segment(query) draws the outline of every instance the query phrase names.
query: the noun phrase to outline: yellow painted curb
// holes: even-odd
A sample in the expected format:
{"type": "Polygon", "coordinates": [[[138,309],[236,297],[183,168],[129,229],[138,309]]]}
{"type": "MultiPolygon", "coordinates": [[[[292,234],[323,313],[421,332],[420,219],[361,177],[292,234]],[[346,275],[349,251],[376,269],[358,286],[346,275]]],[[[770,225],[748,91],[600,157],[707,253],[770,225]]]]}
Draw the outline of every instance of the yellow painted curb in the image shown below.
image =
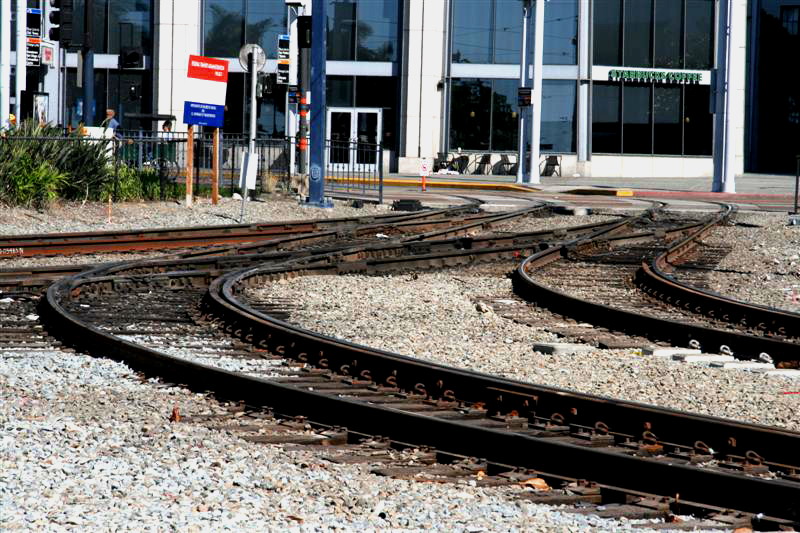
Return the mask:
{"type": "MultiPolygon", "coordinates": [[[[538,192],[538,189],[523,187],[514,184],[494,183],[474,183],[450,181],[426,181],[426,188],[457,188],[487,190],[500,190],[522,192],[538,192]]],[[[421,187],[421,180],[405,179],[384,179],[383,184],[389,186],[414,186],[421,187]]],[[[326,180],[339,183],[366,184],[371,184],[373,180],[358,178],[345,178],[329,176],[326,180]]]]}
{"type": "Polygon", "coordinates": [[[633,190],[625,189],[621,189],[616,191],[616,196],[621,197],[632,197],[634,196],[634,192],[633,190]]]}

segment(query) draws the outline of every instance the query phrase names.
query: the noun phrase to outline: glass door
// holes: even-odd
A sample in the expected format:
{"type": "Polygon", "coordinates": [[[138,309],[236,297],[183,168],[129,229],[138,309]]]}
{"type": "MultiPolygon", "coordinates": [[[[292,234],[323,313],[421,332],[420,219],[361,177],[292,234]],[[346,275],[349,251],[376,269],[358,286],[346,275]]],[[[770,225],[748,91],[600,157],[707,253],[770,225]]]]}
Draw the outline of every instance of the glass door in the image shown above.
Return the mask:
{"type": "Polygon", "coordinates": [[[327,153],[329,170],[364,172],[375,172],[378,168],[378,146],[381,141],[382,113],[381,108],[340,108],[332,107],[328,109],[327,124],[327,136],[330,142],[327,153]]]}

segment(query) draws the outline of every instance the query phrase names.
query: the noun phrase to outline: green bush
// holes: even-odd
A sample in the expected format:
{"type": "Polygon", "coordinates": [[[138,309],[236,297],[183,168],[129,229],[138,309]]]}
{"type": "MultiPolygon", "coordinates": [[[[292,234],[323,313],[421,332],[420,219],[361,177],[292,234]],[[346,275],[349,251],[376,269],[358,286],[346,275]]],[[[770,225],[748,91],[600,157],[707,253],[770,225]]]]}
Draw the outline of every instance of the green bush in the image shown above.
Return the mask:
{"type": "MultiPolygon", "coordinates": [[[[54,170],[59,177],[57,194],[67,199],[99,199],[105,184],[111,180],[109,150],[109,143],[104,141],[92,141],[70,133],[65,141],[63,131],[58,128],[42,126],[33,121],[25,121],[19,127],[8,130],[0,141],[0,187],[5,191],[15,188],[25,191],[30,189],[31,183],[47,173],[48,167],[54,170]],[[20,169],[24,169],[28,172],[38,172],[26,179],[26,174],[20,173],[20,169]]],[[[20,192],[19,198],[26,197],[26,193],[20,192]]]]}
{"type": "Polygon", "coordinates": [[[9,164],[0,169],[0,201],[8,204],[45,209],[58,197],[58,192],[65,182],[67,178],[65,174],[56,169],[54,165],[47,161],[38,161],[29,154],[23,153],[14,159],[14,165],[9,164]]]}

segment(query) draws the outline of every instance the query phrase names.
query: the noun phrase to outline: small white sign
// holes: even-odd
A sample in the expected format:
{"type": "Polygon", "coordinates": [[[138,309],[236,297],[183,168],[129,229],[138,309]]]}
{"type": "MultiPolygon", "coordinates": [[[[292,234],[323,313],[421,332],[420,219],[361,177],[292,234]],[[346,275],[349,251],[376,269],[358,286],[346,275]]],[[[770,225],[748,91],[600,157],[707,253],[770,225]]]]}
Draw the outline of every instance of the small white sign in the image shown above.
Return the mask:
{"type": "Polygon", "coordinates": [[[423,161],[420,165],[420,169],[419,174],[420,176],[424,176],[426,177],[430,175],[430,167],[427,161],[423,161]]]}
{"type": "Polygon", "coordinates": [[[245,153],[241,169],[240,178],[240,187],[244,190],[253,190],[256,186],[256,182],[258,162],[258,154],[250,152],[245,153]]]}

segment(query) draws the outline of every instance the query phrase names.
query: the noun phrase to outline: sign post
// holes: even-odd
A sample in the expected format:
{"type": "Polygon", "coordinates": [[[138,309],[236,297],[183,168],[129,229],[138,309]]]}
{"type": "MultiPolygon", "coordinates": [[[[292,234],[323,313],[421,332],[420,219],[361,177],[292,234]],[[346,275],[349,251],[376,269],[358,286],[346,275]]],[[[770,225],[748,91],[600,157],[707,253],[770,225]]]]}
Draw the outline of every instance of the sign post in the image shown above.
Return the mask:
{"type": "MultiPolygon", "coordinates": [[[[225,102],[227,87],[229,64],[227,60],[190,55],[188,64],[186,93],[191,99],[184,100],[184,111],[183,120],[188,126],[186,176],[186,204],[189,208],[192,204],[192,191],[194,143],[194,125],[209,126],[215,128],[215,140],[218,139],[218,131],[224,124],[225,102]]],[[[212,201],[215,205],[218,197],[218,168],[214,168],[212,178],[212,201]]]]}
{"type": "Polygon", "coordinates": [[[429,174],[430,170],[427,160],[423,160],[420,166],[421,185],[421,189],[424,193],[426,190],[426,179],[429,174]]]}

